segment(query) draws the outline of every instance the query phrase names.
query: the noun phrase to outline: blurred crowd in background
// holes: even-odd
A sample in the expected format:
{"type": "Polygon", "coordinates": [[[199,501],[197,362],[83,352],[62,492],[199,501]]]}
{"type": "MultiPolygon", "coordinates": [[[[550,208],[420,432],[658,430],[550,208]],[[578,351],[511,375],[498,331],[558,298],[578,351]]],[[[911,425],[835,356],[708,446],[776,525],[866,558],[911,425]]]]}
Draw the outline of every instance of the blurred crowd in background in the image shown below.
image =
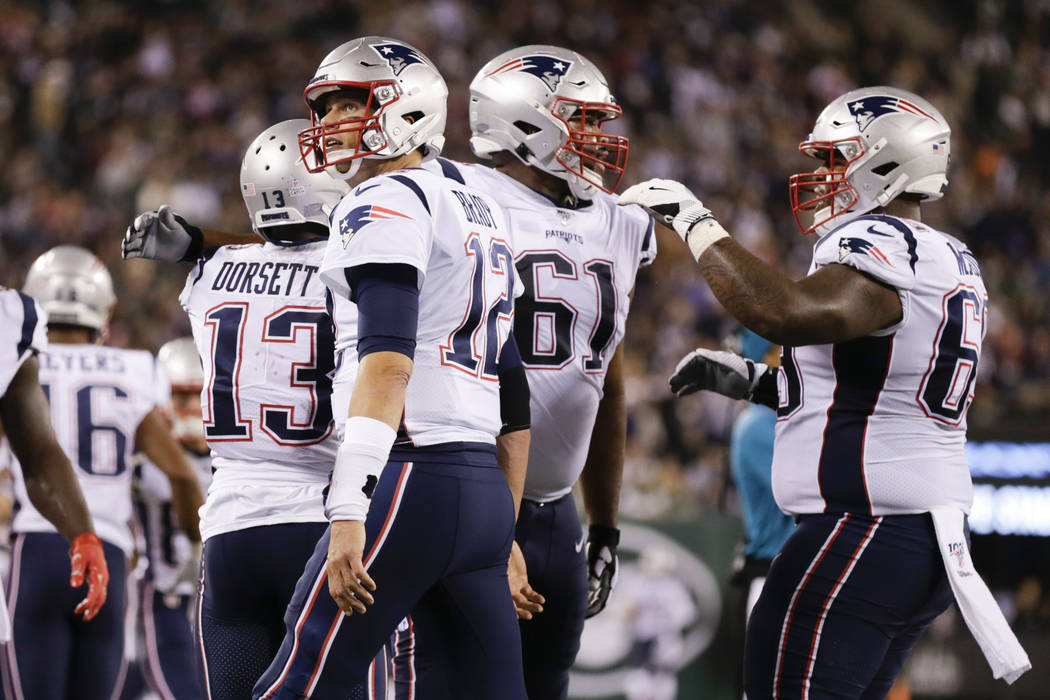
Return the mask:
{"type": "MultiPolygon", "coordinates": [[[[577,49],[603,69],[625,111],[613,128],[631,136],[631,153],[624,185],[652,177],[677,178],[692,187],[740,243],[796,278],[805,274],[814,238],[799,235],[788,207],[787,177],[815,166],[796,151],[823,105],[849,88],[885,83],[917,92],[938,106],[953,126],[951,183],[945,200],[923,207],[927,223],[967,240],[981,263],[990,298],[989,327],[970,428],[992,436],[1009,426],[1036,424],[1050,408],[1050,167],[1050,4],[1044,0],[837,3],[832,1],[656,0],[648,3],[589,0],[369,2],[365,0],[160,0],[6,3],[0,35],[0,283],[17,287],[34,256],[57,243],[83,244],[103,258],[114,274],[120,300],[109,343],[153,349],[190,329],[177,300],[187,266],[120,261],[120,237],[135,213],[165,204],[199,225],[235,231],[249,230],[237,182],[242,151],[257,133],[275,121],[308,115],[301,91],[325,53],[350,37],[375,33],[397,37],[416,46],[437,63],[450,87],[447,157],[469,160],[466,90],[473,75],[491,56],[517,45],[542,42],[577,49]]],[[[674,401],[665,382],[679,357],[696,346],[718,347],[734,326],[710,293],[683,245],[670,233],[661,236],[658,260],[639,277],[626,339],[631,417],[625,512],[644,517],[733,504],[724,476],[725,444],[736,407],[713,396],[674,401]]]]}

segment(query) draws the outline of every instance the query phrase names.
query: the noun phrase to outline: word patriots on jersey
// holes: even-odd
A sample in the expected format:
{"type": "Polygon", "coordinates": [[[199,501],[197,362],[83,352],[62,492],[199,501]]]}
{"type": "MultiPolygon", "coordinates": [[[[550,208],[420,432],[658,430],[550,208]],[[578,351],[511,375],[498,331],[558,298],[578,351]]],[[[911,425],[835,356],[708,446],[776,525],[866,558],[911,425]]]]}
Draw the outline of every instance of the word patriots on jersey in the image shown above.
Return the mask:
{"type": "Polygon", "coordinates": [[[372,221],[393,219],[398,217],[412,221],[412,217],[390,209],[376,205],[363,205],[353,209],[339,221],[339,229],[342,245],[344,249],[348,246],[353,236],[362,228],[372,221]]]}

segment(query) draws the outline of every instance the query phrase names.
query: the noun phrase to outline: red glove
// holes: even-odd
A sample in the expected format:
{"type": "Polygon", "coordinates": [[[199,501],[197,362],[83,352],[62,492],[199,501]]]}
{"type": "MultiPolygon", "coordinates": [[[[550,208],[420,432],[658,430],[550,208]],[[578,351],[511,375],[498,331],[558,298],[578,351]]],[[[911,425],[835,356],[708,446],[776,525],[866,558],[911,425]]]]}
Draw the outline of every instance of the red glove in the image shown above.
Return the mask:
{"type": "Polygon", "coordinates": [[[70,550],[71,566],[70,586],[76,588],[84,586],[86,576],[88,587],[87,595],[75,608],[75,614],[83,616],[84,621],[88,621],[95,617],[106,601],[109,574],[101,541],[94,533],[86,532],[79,535],[74,539],[70,550]]]}

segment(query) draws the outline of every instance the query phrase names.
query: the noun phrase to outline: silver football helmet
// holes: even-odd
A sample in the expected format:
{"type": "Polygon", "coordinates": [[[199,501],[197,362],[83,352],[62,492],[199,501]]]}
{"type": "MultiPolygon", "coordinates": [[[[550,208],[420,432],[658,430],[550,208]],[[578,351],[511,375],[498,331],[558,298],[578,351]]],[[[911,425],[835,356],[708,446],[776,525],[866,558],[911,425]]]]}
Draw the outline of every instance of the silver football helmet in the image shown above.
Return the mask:
{"type": "Polygon", "coordinates": [[[822,235],[839,225],[881,206],[902,194],[915,194],[923,201],[939,199],[947,188],[946,174],[950,157],[950,127],[939,111],[926,100],[910,92],[892,87],[878,86],[849,91],[831,102],[820,114],[810,135],[799,147],[800,151],[825,163],[817,172],[792,175],[789,185],[792,209],[800,229],[805,233],[816,231],[822,235]],[[813,224],[803,223],[799,215],[803,211],[812,213],[813,224]]]}
{"type": "Polygon", "coordinates": [[[101,332],[107,325],[116,300],[110,274],[102,262],[88,250],[76,246],[62,245],[50,249],[37,258],[30,267],[22,290],[37,300],[47,313],[49,323],[82,326],[101,332]]]}
{"type": "Polygon", "coordinates": [[[362,158],[390,159],[423,147],[425,160],[436,157],[443,147],[446,118],[447,87],[440,73],[429,59],[410,45],[394,39],[378,36],[368,36],[344,43],[325,57],[304,92],[312,117],[312,126],[299,134],[299,147],[307,168],[312,172],[328,171],[335,178],[348,179],[357,173],[362,158]],[[359,89],[367,92],[365,116],[322,125],[325,94],[342,89],[359,89]],[[351,149],[331,138],[343,134],[356,134],[356,146],[351,149]],[[345,173],[334,167],[343,163],[351,164],[345,173]]]}
{"type": "Polygon", "coordinates": [[[602,74],[593,63],[574,51],[547,45],[529,45],[504,52],[490,61],[477,73],[470,86],[469,120],[472,133],[470,144],[476,156],[485,158],[498,151],[510,151],[525,163],[565,180],[576,197],[592,198],[597,190],[613,192],[620,183],[627,161],[629,142],[626,137],[601,132],[602,124],[623,114],[602,74]]]}
{"type": "Polygon", "coordinates": [[[255,232],[267,240],[279,244],[284,243],[273,229],[285,225],[312,222],[327,228],[329,215],[343,195],[350,189],[345,181],[334,179],[323,173],[311,172],[304,164],[298,146],[299,133],[311,128],[311,121],[304,119],[294,119],[280,122],[268,128],[258,135],[245,152],[240,171],[241,192],[255,232]]]}
{"type": "MultiPolygon", "coordinates": [[[[159,349],[157,358],[169,381],[173,392],[201,393],[204,385],[204,373],[198,351],[191,337],[182,337],[167,342],[159,349]]],[[[192,408],[182,406],[173,398],[170,410],[173,437],[183,442],[204,440],[205,434],[199,401],[191,401],[192,408]]]]}
{"type": "Polygon", "coordinates": [[[204,383],[204,374],[199,354],[192,338],[188,337],[180,337],[166,343],[159,349],[157,358],[169,381],[174,389],[200,390],[204,383]]]}

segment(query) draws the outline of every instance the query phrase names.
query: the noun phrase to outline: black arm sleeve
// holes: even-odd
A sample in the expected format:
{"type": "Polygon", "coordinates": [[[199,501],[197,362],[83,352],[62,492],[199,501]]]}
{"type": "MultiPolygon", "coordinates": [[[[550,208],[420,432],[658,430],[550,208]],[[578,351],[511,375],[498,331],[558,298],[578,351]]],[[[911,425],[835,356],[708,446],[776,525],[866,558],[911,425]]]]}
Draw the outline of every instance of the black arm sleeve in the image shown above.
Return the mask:
{"type": "Polygon", "coordinates": [[[406,264],[379,264],[371,263],[347,269],[345,275],[352,294],[352,300],[357,304],[359,313],[358,330],[358,354],[360,359],[376,351],[395,351],[413,359],[417,334],[419,294],[416,269],[406,264]]]}
{"type": "Polygon", "coordinates": [[[753,403],[763,405],[775,410],[778,408],[779,400],[777,381],[778,368],[774,367],[768,367],[764,373],[760,376],[758,383],[749,400],[753,403]]]}
{"type": "Polygon", "coordinates": [[[500,398],[502,427],[500,435],[528,429],[531,421],[530,408],[530,392],[521,358],[512,331],[501,351],[498,369],[500,384],[500,398]]]}

